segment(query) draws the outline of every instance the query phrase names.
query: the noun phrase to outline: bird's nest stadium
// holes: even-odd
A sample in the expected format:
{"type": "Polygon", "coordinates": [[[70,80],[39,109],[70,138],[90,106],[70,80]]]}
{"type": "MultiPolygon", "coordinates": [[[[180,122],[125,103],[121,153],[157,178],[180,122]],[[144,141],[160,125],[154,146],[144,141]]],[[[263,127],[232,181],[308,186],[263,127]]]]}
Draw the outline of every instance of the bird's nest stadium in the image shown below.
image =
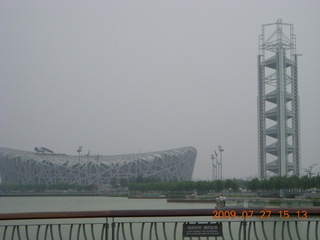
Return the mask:
{"type": "Polygon", "coordinates": [[[72,184],[79,184],[83,185],[96,184],[100,186],[106,184],[110,184],[113,179],[135,179],[139,176],[146,178],[156,178],[162,181],[180,181],[191,180],[197,153],[197,150],[193,147],[185,147],[169,150],[145,153],[105,156],[97,155],[93,156],[83,155],[75,156],[71,156],[63,154],[56,154],[45,148],[35,148],[35,152],[12,149],[0,147],[0,175],[2,183],[17,184],[45,184],[49,185],[64,182],[72,184]]]}

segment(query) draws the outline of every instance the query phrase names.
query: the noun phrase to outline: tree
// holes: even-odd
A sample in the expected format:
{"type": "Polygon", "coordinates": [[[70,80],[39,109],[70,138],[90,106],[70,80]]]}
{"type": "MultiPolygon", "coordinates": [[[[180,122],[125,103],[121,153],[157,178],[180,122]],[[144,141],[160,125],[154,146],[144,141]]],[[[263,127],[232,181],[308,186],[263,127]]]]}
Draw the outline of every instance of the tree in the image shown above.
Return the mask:
{"type": "Polygon", "coordinates": [[[114,177],[110,180],[110,184],[113,188],[117,188],[118,186],[118,179],[114,177]]]}
{"type": "Polygon", "coordinates": [[[258,178],[255,178],[253,179],[248,182],[247,182],[246,186],[249,190],[253,191],[257,191],[259,186],[260,181],[259,180],[258,178]]]}
{"type": "Polygon", "coordinates": [[[124,188],[128,187],[128,180],[124,178],[121,178],[120,181],[120,185],[123,189],[124,188]]]}

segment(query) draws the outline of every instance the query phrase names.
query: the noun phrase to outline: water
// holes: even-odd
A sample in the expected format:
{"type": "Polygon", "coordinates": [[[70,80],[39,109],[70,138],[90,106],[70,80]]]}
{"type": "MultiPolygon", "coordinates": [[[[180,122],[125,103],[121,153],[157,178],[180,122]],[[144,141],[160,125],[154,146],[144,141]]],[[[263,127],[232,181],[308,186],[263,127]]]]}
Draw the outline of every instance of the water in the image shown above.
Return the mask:
{"type": "MultiPolygon", "coordinates": [[[[51,211],[55,212],[74,211],[93,211],[106,210],[155,209],[214,209],[216,205],[215,203],[167,203],[166,199],[129,199],[125,197],[86,196],[79,197],[75,196],[68,197],[0,197],[0,213],[7,213],[32,212],[47,212],[51,211]]],[[[285,201],[273,201],[251,200],[235,200],[227,199],[227,206],[236,206],[241,207],[245,206],[250,207],[264,207],[268,206],[273,207],[313,207],[313,202],[285,201]]]]}
{"type": "Polygon", "coordinates": [[[167,203],[166,199],[130,199],[123,197],[106,197],[101,196],[97,197],[0,197],[0,212],[3,213],[35,212],[45,212],[84,211],[127,210],[150,209],[204,209],[215,208],[215,204],[209,203],[167,203]]]}

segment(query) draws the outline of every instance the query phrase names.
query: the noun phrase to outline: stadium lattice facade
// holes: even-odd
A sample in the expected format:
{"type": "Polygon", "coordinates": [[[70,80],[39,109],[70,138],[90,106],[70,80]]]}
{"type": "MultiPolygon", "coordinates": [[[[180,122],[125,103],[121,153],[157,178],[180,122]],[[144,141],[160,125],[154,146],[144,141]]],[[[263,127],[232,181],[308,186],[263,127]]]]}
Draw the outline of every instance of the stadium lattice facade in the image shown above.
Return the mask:
{"type": "Polygon", "coordinates": [[[95,184],[99,185],[110,184],[113,179],[134,179],[140,176],[144,178],[156,178],[162,181],[178,181],[191,180],[197,153],[195,147],[184,147],[182,148],[174,149],[163,151],[135,154],[116,155],[110,156],[90,156],[84,155],[80,156],[71,156],[63,154],[30,152],[6,148],[0,148],[0,175],[3,183],[18,184],[54,184],[62,182],[73,184],[80,184],[84,185],[95,184]]]}

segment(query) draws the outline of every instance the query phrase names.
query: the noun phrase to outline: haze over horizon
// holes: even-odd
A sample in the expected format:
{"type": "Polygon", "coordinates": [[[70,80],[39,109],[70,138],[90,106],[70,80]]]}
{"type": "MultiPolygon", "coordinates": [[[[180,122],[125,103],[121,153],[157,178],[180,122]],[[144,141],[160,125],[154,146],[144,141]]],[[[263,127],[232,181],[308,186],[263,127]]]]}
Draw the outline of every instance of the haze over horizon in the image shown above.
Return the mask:
{"type": "Polygon", "coordinates": [[[224,148],[223,157],[223,178],[253,177],[258,174],[257,117],[257,67],[258,41],[262,24],[274,23],[280,18],[286,23],[293,24],[296,37],[297,53],[303,54],[299,58],[298,75],[301,129],[301,157],[302,169],[316,163],[313,173],[320,172],[320,163],[318,149],[320,145],[320,80],[320,2],[313,0],[255,1],[251,0],[239,1],[178,0],[96,1],[73,0],[67,1],[5,0],[0,2],[0,146],[31,151],[36,147],[47,147],[55,152],[76,155],[79,146],[83,146],[83,152],[108,155],[157,151],[189,146],[195,146],[198,152],[193,179],[211,179],[211,155],[220,145],[224,148]]]}

